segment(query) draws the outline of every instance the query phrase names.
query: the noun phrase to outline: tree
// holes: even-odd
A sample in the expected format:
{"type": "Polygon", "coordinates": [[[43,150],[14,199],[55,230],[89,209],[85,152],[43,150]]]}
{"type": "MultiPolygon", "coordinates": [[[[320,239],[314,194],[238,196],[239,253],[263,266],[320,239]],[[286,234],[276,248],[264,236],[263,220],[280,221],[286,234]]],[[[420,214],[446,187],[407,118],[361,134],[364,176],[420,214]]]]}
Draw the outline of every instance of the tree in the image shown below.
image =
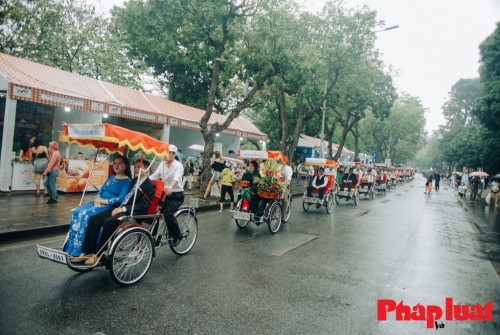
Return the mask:
{"type": "Polygon", "coordinates": [[[0,19],[3,23],[0,27],[0,52],[9,54],[78,74],[134,88],[141,88],[139,75],[144,72],[140,62],[131,63],[126,56],[127,46],[123,44],[110,33],[110,19],[96,13],[94,6],[88,5],[83,1],[59,0],[7,0],[0,3],[0,19]]]}
{"type": "MultiPolygon", "coordinates": [[[[205,112],[199,123],[200,129],[205,142],[205,149],[202,157],[204,166],[209,166],[216,134],[227,128],[242,111],[251,105],[254,96],[261,89],[265,82],[275,74],[276,70],[273,66],[273,59],[277,56],[264,47],[272,36],[266,35],[269,31],[258,25],[259,19],[273,6],[266,6],[267,2],[256,0],[216,0],[212,1],[198,0],[179,1],[171,0],[164,1],[156,0],[146,1],[131,0],[125,4],[124,8],[114,8],[113,13],[121,38],[130,45],[129,55],[134,59],[143,60],[150,66],[154,67],[156,75],[164,75],[169,82],[170,97],[184,103],[194,102],[196,106],[204,105],[205,112]],[[238,80],[249,81],[249,91],[243,96],[233,96],[234,90],[224,90],[238,80]],[[226,115],[226,120],[221,123],[216,122],[209,124],[210,117],[217,112],[226,115]]],[[[202,180],[201,190],[205,188],[210,176],[210,170],[205,168],[202,180]]]]}
{"type": "Polygon", "coordinates": [[[369,148],[369,142],[373,143],[382,162],[384,158],[391,158],[392,162],[405,163],[413,159],[418,151],[424,147],[425,129],[425,109],[418,98],[403,93],[394,104],[391,109],[388,117],[383,118],[381,117],[377,118],[373,113],[368,113],[365,119],[360,122],[361,133],[365,135],[364,138],[365,143],[369,148]]]}
{"type": "Polygon", "coordinates": [[[500,44],[500,23],[498,23],[495,31],[482,42],[479,47],[481,56],[480,61],[480,81],[484,86],[475,108],[474,113],[485,127],[493,131],[500,131],[500,44]]]}
{"type": "Polygon", "coordinates": [[[459,123],[465,125],[473,123],[476,118],[473,114],[472,111],[474,107],[482,89],[482,86],[479,81],[479,78],[473,78],[471,79],[460,79],[453,85],[451,90],[448,94],[449,98],[442,106],[443,113],[448,125],[451,123],[459,123]]]}

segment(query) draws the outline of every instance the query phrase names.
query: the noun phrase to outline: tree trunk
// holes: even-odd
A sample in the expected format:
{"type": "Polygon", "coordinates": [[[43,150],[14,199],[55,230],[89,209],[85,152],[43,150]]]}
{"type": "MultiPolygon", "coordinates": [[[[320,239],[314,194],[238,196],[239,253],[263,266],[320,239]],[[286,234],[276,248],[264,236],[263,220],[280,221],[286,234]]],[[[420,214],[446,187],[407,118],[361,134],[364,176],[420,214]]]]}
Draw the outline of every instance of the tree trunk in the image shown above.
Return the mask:
{"type": "Polygon", "coordinates": [[[213,155],[214,143],[214,139],[213,134],[209,133],[207,137],[203,132],[203,136],[205,143],[205,149],[202,155],[202,161],[203,167],[201,175],[199,176],[200,192],[200,197],[203,197],[209,182],[211,178],[211,158],[213,155]]]}
{"type": "Polygon", "coordinates": [[[290,145],[288,148],[288,152],[286,152],[288,160],[292,160],[294,156],[295,147],[296,149],[298,142],[298,141],[304,122],[311,117],[307,117],[306,112],[306,111],[303,107],[299,107],[299,115],[294,131],[290,145]]]}
{"type": "Polygon", "coordinates": [[[332,159],[333,155],[333,136],[335,129],[335,123],[333,124],[331,128],[330,129],[326,123],[325,124],[325,138],[327,138],[329,143],[328,148],[328,159],[332,159]]]}
{"type": "Polygon", "coordinates": [[[356,122],[356,123],[351,132],[353,134],[355,141],[355,152],[354,156],[353,161],[359,161],[359,151],[360,153],[359,144],[359,131],[358,126],[359,122],[356,122]]]}
{"type": "MultiPolygon", "coordinates": [[[[288,124],[286,116],[285,95],[284,91],[282,87],[279,87],[278,96],[278,105],[280,113],[281,125],[282,129],[282,133],[280,146],[280,150],[282,153],[286,153],[287,151],[288,128],[288,124]]],[[[290,160],[293,157],[289,157],[290,160]]]]}

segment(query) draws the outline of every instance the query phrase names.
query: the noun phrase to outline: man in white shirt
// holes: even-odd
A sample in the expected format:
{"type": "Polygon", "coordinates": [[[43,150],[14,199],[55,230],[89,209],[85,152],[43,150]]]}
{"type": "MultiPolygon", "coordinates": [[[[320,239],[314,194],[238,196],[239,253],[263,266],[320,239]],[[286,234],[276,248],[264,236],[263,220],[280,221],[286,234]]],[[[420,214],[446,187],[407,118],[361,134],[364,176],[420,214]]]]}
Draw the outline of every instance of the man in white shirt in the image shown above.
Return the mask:
{"type": "Polygon", "coordinates": [[[298,187],[300,182],[301,181],[302,171],[302,163],[299,163],[297,166],[296,184],[298,187]]]}
{"type": "Polygon", "coordinates": [[[310,165],[309,164],[308,171],[309,185],[307,186],[311,186],[312,184],[313,179],[315,174],[315,171],[314,166],[310,165]]]}
{"type": "Polygon", "coordinates": [[[377,174],[376,173],[374,169],[370,168],[369,167],[365,176],[367,178],[367,182],[366,184],[362,183],[360,188],[364,188],[365,185],[369,186],[368,187],[368,188],[372,187],[376,179],[377,174]]]}
{"type": "Polygon", "coordinates": [[[315,189],[319,190],[319,199],[323,199],[323,195],[325,187],[326,187],[328,182],[328,178],[324,175],[324,168],[320,167],[318,171],[318,176],[314,177],[314,179],[312,183],[312,186],[307,187],[307,197],[313,197],[311,192],[314,188],[315,189]]]}
{"type": "Polygon", "coordinates": [[[163,213],[168,230],[172,240],[171,244],[176,245],[181,241],[182,237],[177,221],[174,215],[183,203],[184,199],[182,180],[184,169],[182,164],[175,159],[177,152],[177,147],[174,145],[169,145],[169,156],[160,164],[155,172],[150,177],[151,180],[163,180],[165,184],[165,187],[164,191],[166,195],[163,213]]]}
{"type": "Polygon", "coordinates": [[[288,201],[286,201],[288,197],[290,184],[293,176],[293,171],[291,167],[286,163],[282,162],[279,162],[284,165],[283,166],[281,171],[281,175],[282,175],[287,185],[286,186],[283,193],[283,198],[285,199],[282,203],[282,217],[283,223],[287,213],[288,205],[288,201]]]}

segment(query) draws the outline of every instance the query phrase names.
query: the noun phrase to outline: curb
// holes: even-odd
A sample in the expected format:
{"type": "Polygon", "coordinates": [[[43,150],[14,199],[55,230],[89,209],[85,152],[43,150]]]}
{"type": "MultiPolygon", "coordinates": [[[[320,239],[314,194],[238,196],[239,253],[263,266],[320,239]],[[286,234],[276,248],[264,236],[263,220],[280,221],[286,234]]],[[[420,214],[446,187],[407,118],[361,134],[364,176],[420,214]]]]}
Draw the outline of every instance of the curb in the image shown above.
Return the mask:
{"type": "MultiPolygon", "coordinates": [[[[50,235],[67,232],[69,228],[69,224],[65,224],[63,225],[59,225],[44,227],[23,230],[1,233],[0,234],[0,243],[10,242],[14,241],[19,240],[37,237],[37,238],[45,236],[50,235]]],[[[196,210],[196,212],[203,212],[221,208],[218,203],[199,207],[196,210]]],[[[294,193],[291,198],[301,197],[304,193],[294,193]]]]}

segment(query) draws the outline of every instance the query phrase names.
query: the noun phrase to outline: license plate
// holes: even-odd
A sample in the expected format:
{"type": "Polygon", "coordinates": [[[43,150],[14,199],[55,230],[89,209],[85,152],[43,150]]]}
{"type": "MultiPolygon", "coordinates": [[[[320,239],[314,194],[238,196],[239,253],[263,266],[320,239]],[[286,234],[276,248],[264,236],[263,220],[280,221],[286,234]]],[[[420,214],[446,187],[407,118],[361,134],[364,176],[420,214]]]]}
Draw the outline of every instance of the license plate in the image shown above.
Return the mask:
{"type": "Polygon", "coordinates": [[[63,264],[66,264],[66,254],[62,252],[57,251],[37,245],[37,251],[39,256],[43,258],[49,259],[63,264]]]}
{"type": "Polygon", "coordinates": [[[233,212],[232,215],[233,219],[244,220],[250,220],[251,216],[251,214],[250,213],[238,212],[233,212]]]}
{"type": "Polygon", "coordinates": [[[315,204],[320,203],[320,200],[318,198],[310,197],[305,197],[303,201],[303,202],[308,203],[315,204]]]}
{"type": "Polygon", "coordinates": [[[349,194],[349,192],[345,191],[338,191],[338,195],[341,196],[348,196],[349,194]]]}

